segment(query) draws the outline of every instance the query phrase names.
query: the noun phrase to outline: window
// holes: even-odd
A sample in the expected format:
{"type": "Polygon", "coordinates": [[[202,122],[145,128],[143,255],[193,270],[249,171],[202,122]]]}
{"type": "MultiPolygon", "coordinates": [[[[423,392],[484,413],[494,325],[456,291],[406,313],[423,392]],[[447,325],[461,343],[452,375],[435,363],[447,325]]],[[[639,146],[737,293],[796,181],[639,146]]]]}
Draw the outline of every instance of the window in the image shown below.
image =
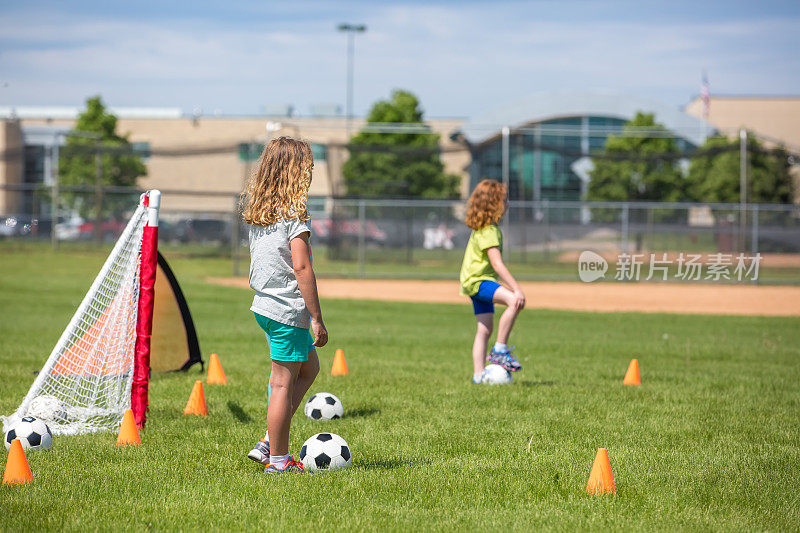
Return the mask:
{"type": "Polygon", "coordinates": [[[239,160],[243,162],[252,162],[257,160],[260,156],[265,144],[256,142],[250,142],[248,143],[239,143],[239,160]]]}
{"type": "Polygon", "coordinates": [[[151,155],[150,142],[132,142],[132,150],[134,154],[139,156],[143,161],[147,161],[151,155]]]}
{"type": "Polygon", "coordinates": [[[617,135],[622,132],[625,121],[620,119],[610,117],[588,116],[589,136],[589,148],[590,152],[601,151],[604,149],[608,135],[617,135]]]}
{"type": "Polygon", "coordinates": [[[313,157],[316,162],[322,162],[326,161],[327,157],[327,146],[323,144],[313,143],[311,145],[313,157]]]}
{"type": "Polygon", "coordinates": [[[26,145],[24,149],[24,160],[23,183],[30,184],[36,184],[45,182],[44,168],[46,153],[44,145],[26,145]]]}
{"type": "MultiPolygon", "coordinates": [[[[265,146],[263,143],[255,142],[251,142],[247,143],[239,143],[238,154],[239,160],[243,162],[254,162],[259,158],[265,146]]],[[[313,143],[311,145],[313,157],[316,162],[324,162],[327,158],[327,146],[323,144],[313,143]]]]}

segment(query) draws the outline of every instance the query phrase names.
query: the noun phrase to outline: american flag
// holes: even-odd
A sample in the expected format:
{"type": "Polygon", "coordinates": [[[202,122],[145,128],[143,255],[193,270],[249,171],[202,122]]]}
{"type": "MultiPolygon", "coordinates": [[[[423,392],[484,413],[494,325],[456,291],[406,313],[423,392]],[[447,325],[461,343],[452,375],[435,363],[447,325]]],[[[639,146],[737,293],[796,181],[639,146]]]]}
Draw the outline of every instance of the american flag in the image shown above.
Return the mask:
{"type": "Polygon", "coordinates": [[[709,113],[710,104],[709,100],[710,96],[708,80],[707,76],[707,72],[704,70],[702,74],[702,79],[700,95],[703,103],[703,118],[707,120],[709,113]]]}

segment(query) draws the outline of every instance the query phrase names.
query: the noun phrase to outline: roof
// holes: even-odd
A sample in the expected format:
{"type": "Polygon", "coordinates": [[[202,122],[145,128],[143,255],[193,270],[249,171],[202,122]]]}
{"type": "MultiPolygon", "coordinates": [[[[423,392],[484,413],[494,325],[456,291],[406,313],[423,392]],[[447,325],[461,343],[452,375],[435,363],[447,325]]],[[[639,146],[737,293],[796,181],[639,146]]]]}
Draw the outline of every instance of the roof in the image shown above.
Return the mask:
{"type": "Polygon", "coordinates": [[[664,125],[668,130],[696,145],[701,145],[713,128],[705,122],[689,115],[678,109],[635,96],[616,93],[591,93],[558,91],[537,93],[510,104],[498,107],[469,119],[463,125],[461,131],[470,143],[479,144],[497,135],[504,125],[513,129],[557,118],[584,116],[608,117],[629,120],[638,112],[654,113],[656,121],[664,125]]]}
{"type": "MultiPolygon", "coordinates": [[[[68,106],[0,106],[0,118],[19,118],[64,119],[76,119],[82,111],[80,107],[68,106]]],[[[109,106],[108,110],[119,118],[180,118],[182,114],[181,108],[121,107],[109,106]]]]}

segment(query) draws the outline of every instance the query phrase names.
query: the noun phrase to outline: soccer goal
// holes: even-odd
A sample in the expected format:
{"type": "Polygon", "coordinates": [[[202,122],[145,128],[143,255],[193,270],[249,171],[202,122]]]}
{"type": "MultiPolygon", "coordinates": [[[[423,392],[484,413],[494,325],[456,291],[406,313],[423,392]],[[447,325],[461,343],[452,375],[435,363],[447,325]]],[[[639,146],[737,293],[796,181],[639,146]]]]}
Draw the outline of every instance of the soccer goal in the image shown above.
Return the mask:
{"type": "MultiPolygon", "coordinates": [[[[152,190],[143,194],[135,211],[87,293],[16,412],[3,420],[5,429],[23,416],[30,415],[45,419],[54,434],[75,434],[118,429],[125,410],[131,407],[137,424],[144,425],[147,411],[152,348],[151,339],[166,338],[175,339],[174,329],[166,324],[173,308],[178,308],[181,327],[186,334],[183,352],[189,354],[181,366],[173,364],[174,369],[186,369],[196,362],[201,362],[199,347],[188,308],[172,271],[157,250],[160,191],[152,190]],[[155,296],[157,270],[163,276],[170,290],[164,290],[172,304],[157,304],[155,296]],[[165,324],[157,323],[155,329],[165,333],[154,335],[154,310],[160,306],[165,324]]],[[[172,346],[163,350],[165,358],[170,358],[166,351],[181,353],[172,346]]]]}

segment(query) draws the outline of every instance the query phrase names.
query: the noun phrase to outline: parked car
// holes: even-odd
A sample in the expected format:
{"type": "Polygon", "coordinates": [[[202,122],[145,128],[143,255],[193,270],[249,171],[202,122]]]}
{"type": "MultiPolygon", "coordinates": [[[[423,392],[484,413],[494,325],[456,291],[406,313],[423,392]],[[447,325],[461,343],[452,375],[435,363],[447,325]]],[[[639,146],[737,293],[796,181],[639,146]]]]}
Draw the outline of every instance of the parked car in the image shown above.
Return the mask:
{"type": "Polygon", "coordinates": [[[76,216],[66,220],[58,222],[55,227],[56,237],[58,240],[69,241],[75,241],[80,239],[80,227],[85,221],[80,217],[76,216]]]}
{"type": "MultiPolygon", "coordinates": [[[[336,219],[335,221],[329,218],[312,218],[310,222],[312,230],[312,238],[313,242],[327,243],[334,239],[358,241],[360,234],[360,221],[353,219],[336,219]]],[[[375,244],[382,245],[386,242],[387,233],[380,229],[375,222],[368,220],[364,224],[364,237],[366,244],[375,244]]]]}
{"type": "MultiPolygon", "coordinates": [[[[59,240],[68,241],[85,241],[92,240],[95,236],[95,222],[86,220],[80,217],[73,217],[63,222],[59,222],[56,226],[56,235],[59,240]]],[[[100,230],[102,234],[102,238],[104,242],[112,242],[116,240],[123,231],[126,224],[116,220],[110,219],[101,222],[100,230]]]]}
{"type": "Polygon", "coordinates": [[[41,220],[37,217],[30,215],[8,215],[4,216],[0,216],[0,237],[30,237],[47,236],[50,232],[50,220],[41,220]]]}
{"type": "Polygon", "coordinates": [[[184,243],[194,242],[195,243],[215,243],[226,244],[230,243],[231,234],[231,230],[229,221],[225,219],[211,218],[187,218],[178,221],[170,228],[170,237],[175,240],[184,243]]]}

